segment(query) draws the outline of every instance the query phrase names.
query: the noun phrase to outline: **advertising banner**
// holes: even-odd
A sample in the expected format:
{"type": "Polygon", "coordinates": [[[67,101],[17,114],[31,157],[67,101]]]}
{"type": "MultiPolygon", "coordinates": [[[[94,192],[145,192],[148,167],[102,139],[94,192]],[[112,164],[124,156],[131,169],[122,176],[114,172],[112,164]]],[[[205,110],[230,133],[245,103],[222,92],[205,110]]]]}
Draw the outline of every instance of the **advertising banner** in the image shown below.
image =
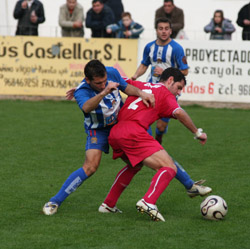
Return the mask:
{"type": "Polygon", "coordinates": [[[189,41],[179,40],[178,42],[183,46],[189,67],[189,73],[187,77],[187,85],[183,91],[180,100],[195,101],[212,101],[227,102],[250,103],[250,49],[249,42],[217,41],[204,41],[200,42],[196,41],[189,41]]]}
{"type": "Polygon", "coordinates": [[[0,95],[36,95],[43,96],[64,96],[67,90],[78,85],[84,77],[84,67],[87,62],[92,59],[99,59],[106,66],[112,66],[119,70],[121,75],[131,77],[137,65],[137,57],[138,41],[130,39],[107,39],[101,38],[97,39],[71,38],[57,38],[35,37],[0,37],[0,95]]]}

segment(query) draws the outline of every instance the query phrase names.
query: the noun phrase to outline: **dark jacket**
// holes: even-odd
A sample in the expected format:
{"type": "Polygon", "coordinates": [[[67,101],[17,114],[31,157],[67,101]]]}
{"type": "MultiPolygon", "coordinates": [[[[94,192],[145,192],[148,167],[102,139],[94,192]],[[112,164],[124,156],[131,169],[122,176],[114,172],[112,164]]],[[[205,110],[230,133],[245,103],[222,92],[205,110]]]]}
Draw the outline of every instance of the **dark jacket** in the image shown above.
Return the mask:
{"type": "Polygon", "coordinates": [[[103,0],[104,3],[111,8],[114,14],[115,18],[115,23],[117,23],[120,19],[121,21],[121,15],[124,11],[124,8],[121,0],[103,0]]]}
{"type": "Polygon", "coordinates": [[[239,26],[243,28],[242,35],[242,39],[245,40],[250,40],[250,28],[249,24],[247,27],[243,22],[243,20],[246,19],[250,20],[250,4],[246,4],[248,5],[243,6],[240,10],[238,14],[237,23],[239,26]]]}
{"type": "Polygon", "coordinates": [[[39,1],[38,0],[34,0],[29,10],[28,6],[25,10],[21,6],[21,5],[24,0],[19,0],[16,4],[14,11],[14,18],[19,20],[18,21],[16,35],[27,35],[38,36],[38,24],[43,23],[45,20],[43,4],[39,1]],[[32,11],[36,11],[35,12],[38,18],[36,23],[31,22],[30,18],[32,11]]]}
{"type": "Polygon", "coordinates": [[[166,14],[164,10],[164,8],[163,6],[156,10],[155,17],[155,21],[159,18],[167,18],[171,21],[172,25],[172,33],[171,38],[175,38],[180,30],[184,28],[184,15],[183,10],[175,6],[171,14],[166,14]]]}
{"type": "Polygon", "coordinates": [[[106,32],[106,27],[110,24],[114,23],[114,15],[112,11],[108,6],[104,5],[104,7],[102,11],[98,14],[94,12],[92,8],[87,12],[86,22],[86,27],[91,29],[92,33],[92,37],[112,37],[112,33],[111,35],[107,33],[106,32]]]}

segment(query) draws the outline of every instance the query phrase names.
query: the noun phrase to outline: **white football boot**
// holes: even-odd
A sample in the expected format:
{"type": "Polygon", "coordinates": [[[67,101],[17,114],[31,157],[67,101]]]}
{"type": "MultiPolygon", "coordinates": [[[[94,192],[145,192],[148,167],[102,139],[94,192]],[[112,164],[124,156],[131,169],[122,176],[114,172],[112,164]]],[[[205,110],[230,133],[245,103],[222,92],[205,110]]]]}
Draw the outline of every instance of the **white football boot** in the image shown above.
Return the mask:
{"type": "Polygon", "coordinates": [[[123,212],[116,207],[116,206],[112,208],[107,205],[108,204],[102,203],[98,210],[99,212],[104,213],[121,213],[123,212]]]}
{"type": "Polygon", "coordinates": [[[43,209],[43,213],[46,215],[54,215],[56,213],[59,206],[57,203],[53,202],[48,202],[44,205],[43,209]]]}
{"type": "Polygon", "coordinates": [[[157,221],[161,221],[165,222],[165,221],[164,217],[160,214],[156,205],[147,203],[144,199],[142,199],[137,202],[136,207],[139,212],[144,213],[144,212],[150,216],[152,220],[157,221]]]}
{"type": "Polygon", "coordinates": [[[207,195],[208,193],[212,192],[212,188],[205,186],[201,185],[206,181],[204,180],[200,180],[195,182],[194,183],[191,189],[187,190],[187,192],[188,196],[192,198],[198,196],[198,195],[203,196],[207,195]]]}

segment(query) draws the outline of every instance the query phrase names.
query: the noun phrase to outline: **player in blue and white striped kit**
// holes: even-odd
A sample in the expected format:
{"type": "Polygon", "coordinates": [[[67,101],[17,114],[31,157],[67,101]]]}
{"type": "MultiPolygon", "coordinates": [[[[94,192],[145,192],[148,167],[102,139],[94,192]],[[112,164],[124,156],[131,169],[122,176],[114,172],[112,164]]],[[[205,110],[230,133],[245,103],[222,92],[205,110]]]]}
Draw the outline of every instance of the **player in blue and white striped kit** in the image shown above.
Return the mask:
{"type": "MultiPolygon", "coordinates": [[[[135,80],[146,72],[149,66],[151,65],[151,69],[147,79],[148,82],[154,83],[158,83],[160,79],[161,74],[166,68],[173,67],[177,68],[186,76],[188,73],[188,66],[183,48],[180,44],[170,38],[171,33],[172,35],[171,21],[166,18],[160,18],[156,20],[155,27],[157,36],[156,40],[149,43],[145,46],[143,54],[143,58],[141,62],[132,79],[135,80]]],[[[178,162],[176,162],[177,169],[178,169],[176,177],[185,187],[187,190],[187,194],[191,197],[198,195],[204,195],[212,191],[212,189],[208,187],[200,185],[205,182],[203,180],[194,182],[178,162]]],[[[169,118],[163,118],[157,121],[156,130],[156,135],[155,139],[161,144],[163,134],[167,133],[168,124],[170,120],[169,118]]]]}
{"type": "Polygon", "coordinates": [[[92,60],[86,64],[84,71],[85,75],[85,78],[75,91],[74,96],[85,117],[84,124],[87,135],[85,161],[82,167],[72,173],[64,183],[58,193],[54,196],[44,205],[43,209],[44,215],[52,215],[56,213],[58,208],[64,200],[98,169],[101,160],[102,152],[107,153],[109,152],[108,136],[112,127],[117,121],[117,116],[122,104],[122,100],[119,91],[120,90],[129,95],[141,97],[145,105],[154,105],[155,100],[153,95],[142,91],[124,81],[117,70],[111,67],[105,67],[99,60],[92,60]]]}
{"type": "MultiPolygon", "coordinates": [[[[140,65],[137,70],[132,79],[135,80],[146,72],[149,66],[151,65],[151,69],[147,79],[148,82],[154,83],[158,83],[161,75],[163,71],[167,68],[172,67],[178,68],[185,76],[188,74],[188,66],[183,48],[180,44],[170,38],[172,32],[170,20],[165,18],[161,18],[156,21],[156,27],[157,39],[149,43],[145,46],[143,54],[143,58],[140,65]]],[[[170,119],[162,119],[157,122],[156,134],[156,138],[161,144],[162,135],[167,132],[167,126],[170,119]]]]}

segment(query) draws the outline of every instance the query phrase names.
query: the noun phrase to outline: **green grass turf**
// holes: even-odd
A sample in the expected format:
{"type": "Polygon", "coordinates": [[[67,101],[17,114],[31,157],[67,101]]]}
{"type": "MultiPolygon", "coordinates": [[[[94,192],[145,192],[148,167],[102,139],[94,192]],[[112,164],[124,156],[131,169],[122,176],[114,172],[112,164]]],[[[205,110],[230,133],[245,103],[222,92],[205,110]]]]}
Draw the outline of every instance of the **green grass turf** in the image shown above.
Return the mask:
{"type": "Polygon", "coordinates": [[[12,248],[39,249],[62,249],[66,248],[105,249],[147,248],[154,249],[192,249],[196,248],[209,249],[225,249],[250,248],[249,229],[250,221],[249,208],[250,144],[250,110],[211,109],[194,106],[185,108],[198,126],[203,128],[208,133],[208,141],[206,145],[202,146],[194,140],[192,134],[176,120],[171,120],[168,134],[164,139],[163,145],[174,158],[181,163],[194,180],[205,178],[208,185],[213,188],[213,194],[222,196],[227,202],[229,210],[225,220],[221,221],[206,221],[201,216],[199,207],[203,198],[199,197],[191,199],[186,195],[184,187],[176,180],[172,181],[168,188],[159,199],[157,205],[167,222],[152,222],[148,216],[136,212],[135,204],[145,193],[153,175],[153,170],[145,168],[138,174],[118,202],[118,207],[123,210],[123,214],[101,214],[96,211],[104,199],[117,173],[124,165],[120,160],[112,161],[111,155],[104,155],[99,169],[95,175],[89,179],[63,203],[56,215],[49,217],[41,213],[42,206],[57,192],[69,174],[80,167],[84,160],[85,134],[83,128],[83,116],[75,103],[63,101],[59,102],[47,101],[36,102],[3,100],[0,103],[0,173],[1,177],[0,186],[1,191],[0,212],[0,249],[12,248]]]}

